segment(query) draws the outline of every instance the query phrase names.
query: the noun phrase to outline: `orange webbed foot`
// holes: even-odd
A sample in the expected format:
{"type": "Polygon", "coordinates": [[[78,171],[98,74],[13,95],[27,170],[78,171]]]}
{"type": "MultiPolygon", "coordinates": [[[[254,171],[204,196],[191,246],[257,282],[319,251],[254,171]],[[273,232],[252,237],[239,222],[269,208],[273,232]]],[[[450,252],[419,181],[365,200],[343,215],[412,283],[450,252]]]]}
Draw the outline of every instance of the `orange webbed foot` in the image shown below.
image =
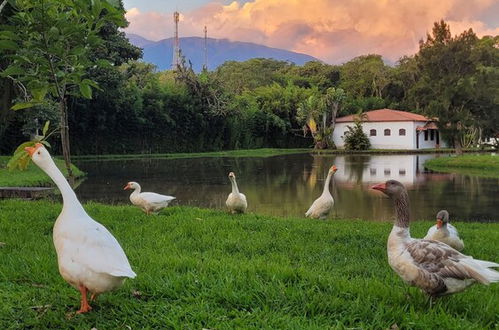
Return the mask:
{"type": "Polygon", "coordinates": [[[87,297],[87,289],[85,286],[81,285],[79,287],[80,294],[81,292],[81,304],[80,309],[75,313],[79,314],[86,313],[92,310],[92,307],[88,304],[87,297]]]}

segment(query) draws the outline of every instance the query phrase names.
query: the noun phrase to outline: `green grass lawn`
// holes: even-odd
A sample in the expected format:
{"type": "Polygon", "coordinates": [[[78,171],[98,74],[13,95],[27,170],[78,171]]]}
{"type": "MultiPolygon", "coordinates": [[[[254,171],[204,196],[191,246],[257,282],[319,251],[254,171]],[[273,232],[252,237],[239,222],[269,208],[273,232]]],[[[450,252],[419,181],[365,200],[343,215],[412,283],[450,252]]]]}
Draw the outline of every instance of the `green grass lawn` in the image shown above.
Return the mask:
{"type": "Polygon", "coordinates": [[[73,156],[74,159],[81,160],[105,160],[130,159],[157,158],[161,159],[166,158],[172,159],[179,158],[190,158],[213,157],[267,157],[287,154],[308,153],[313,151],[313,149],[301,148],[280,149],[278,148],[262,148],[260,149],[247,149],[209,152],[187,153],[169,153],[147,154],[121,154],[99,155],[89,155],[73,156]]]}
{"type": "Polygon", "coordinates": [[[425,166],[432,170],[443,172],[449,172],[479,176],[499,178],[499,156],[490,154],[467,154],[467,155],[443,157],[434,158],[425,162],[425,166]]]}
{"type": "MultiPolygon", "coordinates": [[[[0,250],[0,329],[32,328],[125,329],[151,328],[218,329],[253,328],[316,329],[333,328],[360,328],[387,329],[395,325],[399,328],[481,329],[499,327],[499,284],[488,286],[475,285],[463,293],[440,299],[430,308],[425,297],[417,288],[408,288],[387,264],[386,240],[391,228],[391,223],[353,220],[316,221],[307,219],[266,217],[253,214],[234,216],[219,211],[184,207],[170,207],[157,216],[147,216],[133,206],[109,206],[91,203],[85,206],[89,214],[106,226],[121,243],[138,277],[128,281],[120,290],[102,295],[90,313],[83,315],[73,314],[79,307],[79,293],[68,285],[59,275],[51,236],[54,221],[61,209],[61,204],[44,201],[30,202],[4,199],[0,204],[0,242],[6,243],[0,250]]],[[[499,224],[456,223],[466,244],[465,253],[481,259],[499,261],[499,224]]],[[[414,222],[412,230],[413,236],[422,237],[432,222],[414,222]]]]}
{"type": "MultiPolygon", "coordinates": [[[[0,187],[5,186],[10,187],[21,186],[25,187],[32,186],[49,186],[53,185],[52,180],[39,168],[31,162],[25,171],[16,170],[10,171],[6,168],[7,163],[11,156],[0,156],[0,187]]],[[[60,159],[54,159],[56,164],[67,177],[67,171],[64,164],[64,161],[60,159]]],[[[84,175],[84,173],[73,165],[72,166],[73,172],[76,177],[80,177],[84,175]]]]}

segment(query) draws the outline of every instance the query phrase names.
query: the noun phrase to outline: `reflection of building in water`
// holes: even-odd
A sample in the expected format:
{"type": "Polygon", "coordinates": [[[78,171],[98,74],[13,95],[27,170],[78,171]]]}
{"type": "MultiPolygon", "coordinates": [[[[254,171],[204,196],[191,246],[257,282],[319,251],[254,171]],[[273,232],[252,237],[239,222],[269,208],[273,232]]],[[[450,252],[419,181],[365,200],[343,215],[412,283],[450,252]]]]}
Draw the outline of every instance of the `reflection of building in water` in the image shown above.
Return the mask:
{"type": "Polygon", "coordinates": [[[352,184],[380,182],[392,179],[411,185],[424,180],[423,176],[418,175],[424,171],[423,163],[427,160],[435,156],[428,153],[428,155],[374,155],[336,156],[335,163],[338,169],[335,175],[335,182],[352,184]]]}

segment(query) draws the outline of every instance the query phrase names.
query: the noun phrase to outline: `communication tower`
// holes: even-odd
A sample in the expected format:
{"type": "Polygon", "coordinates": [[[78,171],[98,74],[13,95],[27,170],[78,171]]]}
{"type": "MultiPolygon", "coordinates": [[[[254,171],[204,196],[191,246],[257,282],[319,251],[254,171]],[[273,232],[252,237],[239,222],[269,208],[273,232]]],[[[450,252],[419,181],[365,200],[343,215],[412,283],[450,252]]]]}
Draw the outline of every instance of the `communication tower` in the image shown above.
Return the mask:
{"type": "Polygon", "coordinates": [[[173,14],[174,24],[175,24],[174,33],[173,48],[173,52],[172,69],[175,71],[180,63],[180,47],[178,33],[179,14],[176,10],[173,14]]]}

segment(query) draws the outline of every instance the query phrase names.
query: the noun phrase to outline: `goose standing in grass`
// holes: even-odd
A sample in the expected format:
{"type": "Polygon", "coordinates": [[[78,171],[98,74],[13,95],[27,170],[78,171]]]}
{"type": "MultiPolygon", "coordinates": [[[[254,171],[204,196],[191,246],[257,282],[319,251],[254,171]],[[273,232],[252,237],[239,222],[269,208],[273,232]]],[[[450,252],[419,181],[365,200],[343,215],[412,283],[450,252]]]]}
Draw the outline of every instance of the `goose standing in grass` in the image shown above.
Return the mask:
{"type": "Polygon", "coordinates": [[[232,186],[232,192],[228,196],[227,201],[226,199],[226,204],[228,208],[231,213],[244,213],[247,208],[247,200],[245,195],[239,192],[234,172],[229,172],[228,176],[232,186]]]}
{"type": "Polygon", "coordinates": [[[141,186],[136,182],[128,182],[124,189],[125,190],[132,189],[134,190],[130,196],[130,200],[134,205],[138,206],[147,214],[155,213],[168,206],[172,201],[176,199],[175,197],[149,192],[141,192],[141,186]]]}
{"type": "Polygon", "coordinates": [[[61,192],[63,199],[63,208],[55,223],[53,230],[53,238],[58,260],[59,272],[66,281],[81,292],[81,306],[77,313],[85,313],[92,309],[87,300],[87,291],[92,294],[91,301],[95,299],[99,294],[119,288],[126,278],[133,278],[137,275],[133,271],[121,246],[112,234],[102,225],[91,218],[85,211],[71,187],[52,159],[49,153],[42,144],[38,143],[33,147],[25,148],[35,164],[41,168],[55,183],[61,192]]]}
{"type": "Polygon", "coordinates": [[[450,224],[448,211],[442,210],[437,213],[437,223],[428,230],[427,235],[423,238],[429,240],[434,240],[442,242],[446,244],[459,251],[461,251],[464,247],[464,242],[460,238],[457,230],[454,226],[450,224]]]}
{"type": "Polygon", "coordinates": [[[329,169],[327,177],[325,181],[323,191],[320,197],[316,199],[305,214],[306,218],[307,217],[318,219],[325,219],[330,213],[334,205],[334,200],[330,192],[329,187],[331,179],[334,174],[337,170],[336,166],[334,165],[329,169]]]}
{"type": "Polygon", "coordinates": [[[436,241],[410,238],[409,223],[410,219],[408,194],[405,188],[399,181],[390,180],[383,183],[377,184],[371,188],[381,191],[393,200],[395,206],[396,218],[387,242],[388,261],[393,270],[409,285],[418,287],[431,297],[437,297],[462,291],[474,283],[478,282],[487,285],[493,282],[499,282],[499,273],[490,267],[499,267],[498,263],[474,259],[459,252],[446,244],[436,241]]]}

